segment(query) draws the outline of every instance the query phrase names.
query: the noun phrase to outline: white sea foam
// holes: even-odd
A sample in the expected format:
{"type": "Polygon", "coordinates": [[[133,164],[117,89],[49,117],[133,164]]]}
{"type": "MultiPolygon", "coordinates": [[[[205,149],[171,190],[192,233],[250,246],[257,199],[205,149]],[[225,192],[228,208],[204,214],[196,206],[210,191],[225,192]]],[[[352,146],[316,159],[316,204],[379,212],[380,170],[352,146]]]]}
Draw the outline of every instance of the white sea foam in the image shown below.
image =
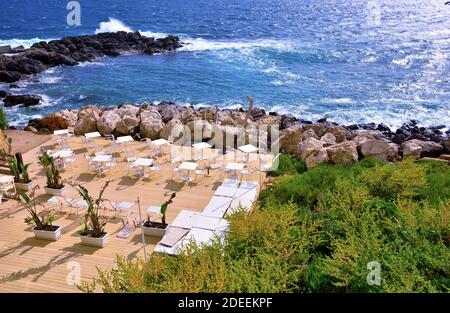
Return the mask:
{"type": "Polygon", "coordinates": [[[60,76],[44,76],[40,79],[40,83],[47,84],[54,84],[62,80],[64,78],[60,76]]]}
{"type": "Polygon", "coordinates": [[[279,40],[268,39],[252,40],[230,41],[211,40],[207,40],[202,38],[183,38],[182,36],[182,40],[186,42],[186,45],[179,49],[179,51],[188,51],[193,52],[206,51],[229,50],[238,50],[260,48],[268,48],[277,50],[290,51],[294,50],[294,45],[287,41],[279,40]]]}
{"type": "Polygon", "coordinates": [[[119,20],[114,18],[108,18],[110,19],[106,22],[101,22],[95,32],[96,34],[108,32],[119,32],[117,31],[133,32],[133,30],[129,27],[119,20]]]}
{"type": "Polygon", "coordinates": [[[168,36],[168,34],[159,32],[145,31],[138,30],[140,31],[139,32],[142,36],[147,37],[159,38],[163,38],[168,36]]]}
{"type": "Polygon", "coordinates": [[[324,102],[339,104],[351,104],[356,102],[353,99],[349,98],[325,98],[321,100],[324,102]]]}
{"type": "Polygon", "coordinates": [[[13,48],[15,47],[22,46],[25,48],[29,48],[30,47],[34,44],[43,41],[49,41],[54,39],[42,39],[35,37],[36,38],[28,39],[14,39],[0,40],[0,46],[9,45],[13,48]]]}

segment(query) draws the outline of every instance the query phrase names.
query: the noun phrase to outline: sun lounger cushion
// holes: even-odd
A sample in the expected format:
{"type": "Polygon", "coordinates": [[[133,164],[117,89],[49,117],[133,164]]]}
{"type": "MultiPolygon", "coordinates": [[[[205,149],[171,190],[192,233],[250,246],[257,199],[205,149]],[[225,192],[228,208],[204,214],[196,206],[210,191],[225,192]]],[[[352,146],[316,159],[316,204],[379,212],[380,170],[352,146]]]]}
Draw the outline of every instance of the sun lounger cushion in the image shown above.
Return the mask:
{"type": "Polygon", "coordinates": [[[217,217],[205,216],[203,213],[196,216],[193,223],[192,228],[198,228],[202,229],[211,230],[224,231],[228,229],[229,225],[228,221],[224,219],[218,218],[217,217]]]}
{"type": "Polygon", "coordinates": [[[168,247],[172,247],[175,245],[187,235],[189,231],[185,229],[176,227],[169,227],[166,231],[166,233],[162,239],[159,243],[160,244],[168,247]]]}
{"type": "Polygon", "coordinates": [[[193,218],[200,212],[198,212],[192,211],[188,210],[181,210],[174,220],[169,226],[182,228],[187,229],[193,228],[192,227],[193,218]]]}
{"type": "Polygon", "coordinates": [[[192,228],[191,230],[186,236],[182,243],[181,247],[182,247],[191,243],[191,242],[195,242],[197,246],[206,245],[212,242],[216,237],[215,233],[213,232],[214,231],[197,228],[192,228]]]}
{"type": "Polygon", "coordinates": [[[208,204],[205,208],[202,215],[215,217],[222,218],[226,212],[232,201],[232,198],[216,196],[213,196],[208,204]]]}
{"type": "Polygon", "coordinates": [[[227,187],[233,187],[237,188],[239,185],[239,180],[233,179],[225,179],[222,184],[222,186],[227,187]]]}
{"type": "Polygon", "coordinates": [[[256,181],[241,181],[239,188],[244,189],[253,189],[258,187],[258,182],[256,181]]]}

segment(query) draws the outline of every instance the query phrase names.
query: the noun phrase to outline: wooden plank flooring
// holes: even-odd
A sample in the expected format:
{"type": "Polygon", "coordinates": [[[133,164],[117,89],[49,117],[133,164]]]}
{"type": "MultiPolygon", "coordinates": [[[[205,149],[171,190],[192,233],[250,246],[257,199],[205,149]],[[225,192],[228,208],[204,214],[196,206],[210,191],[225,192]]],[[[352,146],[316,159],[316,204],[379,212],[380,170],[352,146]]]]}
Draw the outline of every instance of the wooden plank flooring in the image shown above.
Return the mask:
{"type": "MultiPolygon", "coordinates": [[[[56,212],[57,219],[54,224],[63,226],[61,239],[56,242],[43,241],[35,239],[30,227],[23,222],[27,212],[12,200],[0,204],[0,292],[78,292],[77,288],[67,283],[67,277],[71,277],[72,266],[79,264],[81,280],[90,280],[98,274],[96,268],[109,269],[114,266],[117,254],[131,259],[143,255],[140,231],[136,230],[126,239],[117,238],[116,234],[122,227],[121,219],[113,218],[113,211],[106,213],[110,218],[106,228],[110,235],[110,242],[104,249],[82,246],[77,233],[81,223],[81,216],[64,207],[56,212]]],[[[181,209],[202,211],[208,202],[223,178],[217,170],[212,176],[202,179],[196,184],[181,188],[173,179],[171,163],[163,163],[161,173],[153,174],[148,178],[140,179],[128,177],[126,164],[122,159],[118,164],[106,177],[100,178],[88,173],[86,160],[83,155],[86,151],[81,144],[80,138],[73,138],[70,143],[78,155],[76,164],[63,173],[63,178],[81,183],[96,196],[99,189],[107,180],[111,180],[111,184],[105,194],[105,198],[115,201],[135,201],[140,196],[143,213],[149,205],[160,205],[175,190],[177,195],[167,214],[168,222],[172,221],[181,209]]],[[[35,183],[41,187],[38,193],[38,200],[43,203],[51,197],[44,194],[45,177],[37,161],[39,146],[24,154],[24,161],[32,164],[30,171],[35,183]]],[[[146,236],[147,253],[151,253],[160,238],[146,236]]],[[[131,143],[137,154],[143,156],[148,152],[142,143],[131,143]]],[[[66,195],[79,197],[74,189],[70,187],[66,195]]],[[[246,179],[259,181],[259,172],[246,179]]],[[[137,216],[137,209],[135,205],[130,217],[137,216]]],[[[99,143],[106,144],[106,140],[100,140],[99,143]]]]}

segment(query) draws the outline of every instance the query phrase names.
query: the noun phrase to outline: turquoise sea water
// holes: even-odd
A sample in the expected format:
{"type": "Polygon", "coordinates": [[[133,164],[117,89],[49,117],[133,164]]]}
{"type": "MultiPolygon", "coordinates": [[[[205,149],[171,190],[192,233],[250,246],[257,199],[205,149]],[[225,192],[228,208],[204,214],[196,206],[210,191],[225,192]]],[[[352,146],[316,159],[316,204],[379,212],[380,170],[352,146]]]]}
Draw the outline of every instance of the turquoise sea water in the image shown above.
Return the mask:
{"type": "MultiPolygon", "coordinates": [[[[37,108],[16,108],[6,110],[12,124],[23,125],[30,118],[67,108],[74,108],[91,103],[107,106],[129,102],[172,100],[186,104],[230,106],[245,105],[245,97],[250,94],[259,106],[282,113],[289,112],[306,119],[328,118],[341,123],[383,122],[391,126],[398,126],[408,119],[415,118],[423,125],[443,124],[450,125],[450,7],[442,0],[415,1],[407,0],[392,1],[284,0],[191,0],[81,1],[81,27],[68,26],[66,22],[66,1],[48,0],[32,0],[12,1],[0,0],[0,44],[29,45],[40,40],[56,39],[65,36],[119,30],[139,31],[148,36],[178,35],[187,45],[175,53],[152,56],[125,56],[99,59],[94,62],[68,68],[55,68],[20,83],[16,93],[32,93],[44,95],[45,103],[37,108]]],[[[0,87],[8,90],[7,84],[0,87]]]]}

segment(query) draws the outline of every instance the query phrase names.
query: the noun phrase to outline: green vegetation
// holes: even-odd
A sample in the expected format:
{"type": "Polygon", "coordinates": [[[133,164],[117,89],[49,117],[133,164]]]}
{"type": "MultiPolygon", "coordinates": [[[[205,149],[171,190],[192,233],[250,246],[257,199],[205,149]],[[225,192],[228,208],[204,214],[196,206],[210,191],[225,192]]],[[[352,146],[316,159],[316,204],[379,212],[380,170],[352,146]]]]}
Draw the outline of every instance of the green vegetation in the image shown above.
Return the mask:
{"type": "Polygon", "coordinates": [[[106,221],[103,220],[100,214],[103,207],[103,201],[104,203],[103,195],[110,183],[108,180],[100,190],[98,197],[94,200],[90,195],[88,190],[84,186],[79,185],[75,188],[84,201],[86,201],[87,207],[86,212],[84,216],[84,222],[80,231],[80,235],[85,236],[90,236],[96,238],[103,237],[106,233],[105,231],[106,221]]]}
{"type": "Polygon", "coordinates": [[[270,187],[260,194],[260,207],[250,214],[240,212],[230,218],[231,229],[223,245],[218,242],[212,246],[199,249],[192,245],[177,258],[161,255],[153,255],[146,264],[143,260],[129,261],[119,257],[117,267],[110,271],[99,271],[99,279],[92,284],[84,283],[80,288],[85,291],[92,291],[96,287],[106,292],[387,292],[450,292],[450,233],[449,228],[450,210],[450,167],[442,163],[432,162],[417,163],[410,158],[396,164],[385,164],[373,159],[363,160],[350,167],[326,165],[303,172],[303,167],[290,157],[283,157],[278,171],[270,187]],[[371,285],[367,284],[368,265],[372,260],[381,264],[381,285],[371,285]]]}
{"type": "Polygon", "coordinates": [[[31,190],[30,196],[23,192],[19,192],[19,201],[23,208],[27,210],[29,216],[24,219],[25,223],[29,225],[34,225],[36,230],[49,230],[53,231],[54,229],[52,224],[55,220],[55,216],[50,214],[39,214],[37,210],[37,206],[35,192],[39,187],[37,186],[31,190]]]}
{"type": "Polygon", "coordinates": [[[55,158],[49,156],[47,152],[44,152],[39,158],[39,162],[44,169],[46,173],[47,181],[47,187],[49,188],[56,189],[60,189],[64,188],[64,184],[59,170],[55,163],[55,158]]]}
{"type": "Polygon", "coordinates": [[[9,126],[8,119],[6,114],[3,108],[1,106],[0,109],[0,129],[2,130],[6,130],[9,126]]]}

